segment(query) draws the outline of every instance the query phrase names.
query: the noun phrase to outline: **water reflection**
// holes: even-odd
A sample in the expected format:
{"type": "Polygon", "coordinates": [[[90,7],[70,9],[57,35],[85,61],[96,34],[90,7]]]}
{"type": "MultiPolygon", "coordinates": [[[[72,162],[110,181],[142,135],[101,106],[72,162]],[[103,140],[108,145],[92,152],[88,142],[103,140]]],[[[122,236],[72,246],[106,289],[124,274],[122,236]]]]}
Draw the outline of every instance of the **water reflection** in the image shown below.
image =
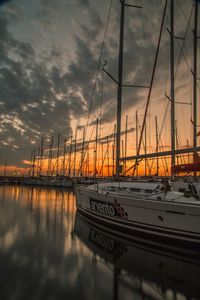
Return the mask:
{"type": "Polygon", "coordinates": [[[75,202],[74,195],[71,191],[65,192],[59,190],[19,187],[1,187],[0,192],[0,260],[1,267],[0,278],[1,282],[0,299],[21,299],[25,298],[30,299],[56,298],[67,292],[66,284],[69,278],[73,276],[76,266],[70,265],[68,261],[73,261],[74,256],[73,251],[73,240],[71,237],[74,221],[75,202]]]}
{"type": "Polygon", "coordinates": [[[130,236],[119,234],[111,234],[109,229],[98,225],[77,213],[75,225],[75,233],[85,244],[88,248],[92,250],[97,264],[104,264],[112,271],[113,281],[113,299],[128,299],[130,294],[134,298],[138,296],[143,299],[188,299],[200,297],[200,253],[193,251],[185,256],[185,249],[178,249],[171,246],[168,248],[155,246],[151,245],[151,247],[144,241],[137,242],[130,236]]]}
{"type": "Polygon", "coordinates": [[[95,299],[102,299],[106,300],[115,299],[174,299],[199,298],[200,293],[200,262],[198,253],[189,254],[185,257],[180,253],[175,253],[166,249],[153,249],[118,236],[111,234],[103,229],[98,228],[76,213],[75,197],[72,191],[45,188],[0,186],[0,281],[1,285],[0,298],[8,300],[35,299],[95,299]]]}

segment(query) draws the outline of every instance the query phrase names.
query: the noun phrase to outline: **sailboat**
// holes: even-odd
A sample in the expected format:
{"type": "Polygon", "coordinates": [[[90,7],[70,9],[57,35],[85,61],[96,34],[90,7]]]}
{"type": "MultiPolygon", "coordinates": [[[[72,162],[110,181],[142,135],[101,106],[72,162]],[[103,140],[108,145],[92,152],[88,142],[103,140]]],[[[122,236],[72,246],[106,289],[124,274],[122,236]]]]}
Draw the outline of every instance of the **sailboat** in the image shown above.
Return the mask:
{"type": "MultiPolygon", "coordinates": [[[[175,155],[183,153],[196,153],[200,150],[195,141],[192,148],[175,150],[175,113],[174,109],[175,103],[174,98],[174,26],[173,22],[174,16],[174,0],[170,0],[170,16],[171,14],[170,27],[171,81],[171,93],[170,97],[171,107],[171,151],[146,154],[140,154],[140,149],[152,87],[154,78],[163,26],[166,12],[167,2],[165,3],[157,48],[146,106],[137,155],[133,157],[123,158],[120,157],[121,108],[122,92],[123,49],[124,21],[124,9],[126,5],[124,0],[121,3],[120,39],[119,56],[118,89],[117,108],[116,160],[116,179],[110,182],[97,183],[86,187],[78,186],[75,187],[78,211],[96,221],[116,230],[119,230],[137,235],[150,237],[152,240],[159,239],[175,243],[200,247],[200,186],[198,182],[181,183],[185,186],[179,189],[176,183],[167,179],[157,179],[153,182],[146,180],[142,181],[136,180],[125,181],[119,180],[121,168],[120,161],[127,159],[135,159],[137,163],[142,158],[171,155],[172,179],[175,173],[175,155]]],[[[198,6],[198,1],[195,1],[195,18],[197,18],[198,6]]],[[[194,110],[194,117],[196,125],[196,110],[194,110]]],[[[196,83],[196,74],[194,80],[196,83]]],[[[194,134],[196,136],[196,128],[194,134]]]]}

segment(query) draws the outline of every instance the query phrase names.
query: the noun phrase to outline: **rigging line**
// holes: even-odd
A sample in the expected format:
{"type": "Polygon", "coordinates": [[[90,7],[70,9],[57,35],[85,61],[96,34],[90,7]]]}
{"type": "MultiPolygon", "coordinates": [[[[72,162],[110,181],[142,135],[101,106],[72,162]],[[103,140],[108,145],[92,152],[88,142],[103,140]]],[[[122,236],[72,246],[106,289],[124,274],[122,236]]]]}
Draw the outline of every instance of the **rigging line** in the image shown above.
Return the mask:
{"type": "MultiPolygon", "coordinates": [[[[190,65],[185,54],[184,55],[183,49],[185,45],[185,40],[188,32],[187,32],[190,26],[191,31],[192,30],[193,30],[190,25],[190,21],[192,16],[193,8],[193,6],[192,6],[189,18],[188,20],[185,14],[182,10],[182,12],[186,21],[187,21],[187,25],[184,37],[184,41],[181,47],[179,43],[177,40],[177,44],[179,48],[181,51],[179,55],[177,66],[175,72],[175,78],[177,74],[177,72],[178,66],[180,62],[181,55],[183,54],[184,57],[187,64],[190,69],[191,69],[190,65]]],[[[180,8],[183,9],[182,8],[179,3],[180,8]]],[[[167,17],[168,19],[168,16],[167,17]]]]}
{"type": "MultiPolygon", "coordinates": [[[[183,56],[189,68],[191,68],[191,67],[186,56],[186,55],[183,50],[184,47],[181,47],[178,41],[177,40],[177,44],[179,48],[181,51],[181,53],[183,56]],[[181,48],[182,48],[183,49],[181,49],[181,48]]],[[[178,63],[179,63],[179,62],[178,61],[178,63]]],[[[177,69],[176,70],[177,72],[177,69]]],[[[175,75],[176,75],[176,74],[175,73],[175,75]]]]}
{"type": "MultiPolygon", "coordinates": [[[[163,149],[164,152],[164,148],[163,146],[161,137],[162,131],[164,127],[164,122],[165,122],[168,110],[169,102],[167,102],[167,103],[163,119],[160,130],[158,134],[158,144],[160,144],[162,149],[163,149]]],[[[151,162],[151,169],[152,169],[155,158],[153,158],[151,162]]],[[[166,158],[164,158],[165,162],[166,164],[166,158]]],[[[156,150],[155,148],[154,153],[156,150]]]]}
{"type": "Polygon", "coordinates": [[[163,119],[159,134],[158,135],[158,141],[161,142],[161,135],[164,127],[164,123],[166,119],[167,114],[169,105],[169,101],[168,100],[166,107],[163,119]]]}
{"type": "Polygon", "coordinates": [[[178,5],[180,9],[181,10],[184,17],[187,22],[187,18],[182,6],[182,4],[181,6],[179,0],[177,0],[178,5]]]}
{"type": "MultiPolygon", "coordinates": [[[[165,112],[161,126],[160,131],[158,135],[158,143],[160,143],[163,150],[164,152],[164,147],[162,142],[161,135],[164,127],[164,123],[166,119],[169,105],[169,101],[168,100],[166,107],[165,112]]],[[[167,161],[165,157],[164,160],[166,166],[166,170],[168,173],[168,170],[167,161]]]]}
{"type": "Polygon", "coordinates": [[[193,5],[190,12],[189,19],[187,20],[186,18],[187,24],[184,35],[183,40],[183,42],[181,48],[178,42],[178,39],[177,42],[178,46],[180,49],[180,51],[177,64],[176,67],[175,73],[175,77],[176,77],[180,61],[181,61],[181,59],[182,53],[185,59],[187,64],[187,60],[185,54],[183,52],[184,47],[185,49],[186,36],[187,36],[190,25],[190,23],[193,11],[193,5]]]}
{"type": "MultiPolygon", "coordinates": [[[[183,145],[181,142],[181,137],[180,130],[177,122],[177,139],[179,144],[182,149],[183,145]]],[[[185,159],[184,155],[180,155],[180,159],[182,164],[185,163],[185,160],[184,157],[185,159]]]]}
{"type": "Polygon", "coordinates": [[[181,141],[181,137],[180,130],[178,124],[178,122],[176,122],[176,127],[177,141],[178,143],[177,148],[182,148],[183,146],[181,141]]]}
{"type": "MultiPolygon", "coordinates": [[[[190,70],[191,68],[191,67],[187,59],[185,53],[184,55],[183,49],[185,45],[183,41],[183,44],[181,48],[180,45],[177,40],[177,44],[182,53],[179,54],[181,55],[183,52],[183,55],[187,64],[190,70]]],[[[187,28],[186,30],[187,32],[188,28],[189,26],[191,30],[193,30],[191,26],[190,27],[190,22],[192,15],[193,10],[193,6],[192,5],[190,16],[188,20],[187,19],[186,16],[184,15],[186,20],[187,20],[187,28]]],[[[199,87],[198,81],[196,84],[198,89],[200,90],[200,85],[199,87]]],[[[178,63],[177,66],[175,73],[175,77],[176,75],[177,70],[178,66],[178,63]]],[[[200,47],[200,44],[197,38],[197,41],[200,47]]],[[[185,38],[187,34],[185,34],[184,39],[185,42],[185,38]]],[[[180,58],[180,56],[178,57],[180,58]]],[[[179,64],[179,61],[178,62],[179,64]]]]}
{"type": "Polygon", "coordinates": [[[104,73],[102,69],[101,71],[101,76],[100,91],[100,111],[99,126],[99,138],[103,137],[102,136],[102,125],[103,121],[102,123],[103,109],[103,101],[104,85],[104,73]]]}
{"type": "MultiPolygon", "coordinates": [[[[143,133],[144,131],[144,127],[146,122],[146,118],[149,106],[150,99],[151,97],[151,93],[153,85],[155,72],[157,64],[159,51],[160,49],[160,45],[163,29],[166,12],[167,2],[167,0],[166,0],[164,10],[163,12],[161,25],[160,29],[158,42],[157,46],[156,53],[154,61],[153,69],[152,73],[150,86],[147,100],[144,117],[142,127],[137,153],[137,155],[139,155],[141,146],[143,133]]],[[[136,170],[138,159],[136,159],[135,164],[133,170],[133,177],[136,170]]]]}
{"type": "MultiPolygon", "coordinates": [[[[165,172],[168,173],[169,173],[169,171],[167,162],[167,158],[165,157],[161,157],[163,163],[164,160],[163,166],[165,163],[165,167],[163,168],[165,168],[165,172]]],[[[164,148],[162,140],[160,140],[160,145],[161,143],[160,147],[162,151],[165,151],[165,148],[164,148]]]]}
{"type": "Polygon", "coordinates": [[[48,159],[47,153],[46,151],[44,155],[43,153],[43,156],[41,164],[41,173],[46,160],[48,159]]]}
{"type": "Polygon", "coordinates": [[[88,150],[89,150],[89,145],[91,141],[92,136],[95,128],[95,126],[94,126],[91,133],[89,140],[87,141],[84,140],[84,145],[83,147],[85,148],[85,144],[87,143],[87,149],[84,149],[83,150],[83,154],[82,158],[80,162],[80,166],[78,172],[77,176],[78,174],[79,176],[79,172],[80,172],[83,165],[84,161],[87,151],[88,150]]]}
{"type": "MultiPolygon", "coordinates": [[[[102,163],[100,171],[100,175],[103,170],[103,167],[107,154],[109,155],[108,151],[108,147],[103,157],[102,163]]],[[[109,142],[108,143],[109,148],[110,146],[111,141],[113,141],[113,135],[115,134],[115,130],[114,128],[112,132],[114,133],[111,133],[109,142]]]]}
{"type": "MultiPolygon", "coordinates": [[[[182,11],[182,13],[186,21],[187,21],[187,18],[185,13],[181,5],[180,4],[179,0],[177,0],[177,2],[181,11],[182,11]]],[[[193,29],[189,23],[189,26],[191,30],[192,32],[193,30],[193,29]]],[[[197,42],[199,45],[200,47],[200,43],[197,38],[197,42]]],[[[194,4],[193,5],[194,7],[194,4]]]]}
{"type": "Polygon", "coordinates": [[[104,33],[103,40],[101,47],[100,55],[96,72],[95,77],[95,81],[93,86],[91,99],[89,109],[87,122],[86,127],[86,132],[87,134],[87,129],[89,121],[92,108],[92,106],[94,98],[95,91],[96,89],[98,76],[101,64],[105,42],[106,37],[107,33],[109,20],[110,18],[112,3],[113,0],[111,0],[110,3],[108,13],[105,29],[104,33]]]}
{"type": "MultiPolygon", "coordinates": [[[[191,70],[191,67],[187,60],[186,55],[185,57],[185,53],[183,56],[184,56],[186,62],[189,69],[191,70]]],[[[197,81],[196,83],[197,87],[200,91],[200,87],[197,81]]],[[[180,49],[180,45],[177,43],[179,47],[180,49]]]]}
{"type": "MultiPolygon", "coordinates": [[[[146,84],[148,81],[148,72],[149,74],[148,69],[148,67],[145,63],[143,67],[142,65],[142,67],[145,77],[146,84]]],[[[147,53],[146,49],[147,50],[146,46],[145,48],[144,46],[144,51],[143,51],[145,56],[148,56],[147,53]]],[[[152,39],[152,43],[155,48],[156,48],[156,41],[155,43],[154,39],[152,39]]],[[[165,4],[162,0],[161,6],[162,4],[163,10],[165,5],[165,4]]],[[[145,32],[143,29],[143,40],[145,40],[145,37],[144,32],[145,32]]],[[[144,22],[143,20],[143,28],[145,23],[146,25],[146,19],[144,22]]],[[[144,10],[142,10],[143,16],[144,14],[144,10]]],[[[137,44],[136,43],[137,47],[138,48],[139,48],[137,44]]],[[[142,19],[144,20],[144,18],[142,19]]]]}
{"type": "MultiPolygon", "coordinates": [[[[145,151],[145,147],[144,138],[142,138],[142,144],[145,151]]],[[[149,169],[150,166],[148,160],[146,160],[146,162],[149,169]]],[[[139,120],[139,117],[138,120],[138,128],[141,128],[139,120]]]]}
{"type": "MultiPolygon", "coordinates": [[[[166,107],[162,123],[158,136],[158,141],[161,145],[161,146],[163,149],[164,151],[164,148],[162,144],[161,135],[164,127],[164,123],[166,119],[167,114],[169,106],[169,102],[168,100],[166,107]]],[[[154,159],[154,157],[151,163],[151,167],[149,168],[152,168],[154,159]]],[[[127,170],[129,171],[132,167],[133,169],[134,165],[132,166],[127,170]]],[[[128,172],[123,173],[125,174],[128,172]]],[[[166,158],[164,159],[166,160],[166,158]]],[[[166,163],[166,161],[164,162],[166,163]]]]}

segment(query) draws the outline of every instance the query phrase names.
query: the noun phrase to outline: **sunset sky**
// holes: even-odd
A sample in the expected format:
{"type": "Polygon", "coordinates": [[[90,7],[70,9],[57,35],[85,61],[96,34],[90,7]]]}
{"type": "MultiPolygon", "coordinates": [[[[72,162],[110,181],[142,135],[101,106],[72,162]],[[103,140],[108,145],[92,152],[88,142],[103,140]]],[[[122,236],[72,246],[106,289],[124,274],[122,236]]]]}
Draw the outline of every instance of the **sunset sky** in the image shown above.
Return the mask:
{"type": "MultiPolygon", "coordinates": [[[[12,0],[0,2],[0,165],[3,166],[6,159],[8,166],[25,167],[23,161],[29,160],[31,151],[34,147],[38,149],[42,137],[44,137],[44,145],[47,150],[52,134],[57,140],[57,134],[61,134],[61,141],[70,139],[70,133],[78,128],[78,138],[81,142],[83,127],[88,123],[87,140],[91,135],[93,129],[93,140],[95,136],[94,126],[97,116],[101,121],[101,137],[111,134],[116,120],[116,84],[103,72],[99,72],[95,93],[93,98],[93,90],[110,3],[109,0],[12,0]],[[89,120],[87,114],[91,111],[89,120]]],[[[164,4],[162,0],[131,0],[127,3],[142,5],[143,9],[126,8],[124,55],[124,69],[123,80],[125,84],[149,85],[158,37],[164,4]]],[[[193,0],[175,0],[175,32],[177,36],[185,37],[185,41],[175,39],[175,53],[176,100],[187,103],[187,105],[176,105],[176,117],[181,146],[186,145],[187,139],[191,144],[192,136],[191,113],[192,109],[192,76],[191,72],[193,60],[192,56],[193,0]]],[[[164,127],[161,137],[163,145],[169,148],[170,144],[170,107],[165,95],[170,93],[169,76],[169,35],[167,31],[169,27],[169,7],[168,7],[163,34],[149,113],[147,134],[149,147],[148,151],[152,152],[155,147],[155,116],[158,117],[159,128],[164,127]],[[166,121],[162,122],[166,110],[166,121]]],[[[134,154],[134,144],[135,113],[137,109],[141,125],[147,96],[147,89],[126,88],[123,92],[123,99],[122,130],[125,130],[125,119],[128,114],[128,128],[131,129],[128,140],[128,154],[134,154]]],[[[106,61],[105,69],[117,79],[117,65],[119,22],[119,0],[113,0],[100,70],[106,61]]]]}

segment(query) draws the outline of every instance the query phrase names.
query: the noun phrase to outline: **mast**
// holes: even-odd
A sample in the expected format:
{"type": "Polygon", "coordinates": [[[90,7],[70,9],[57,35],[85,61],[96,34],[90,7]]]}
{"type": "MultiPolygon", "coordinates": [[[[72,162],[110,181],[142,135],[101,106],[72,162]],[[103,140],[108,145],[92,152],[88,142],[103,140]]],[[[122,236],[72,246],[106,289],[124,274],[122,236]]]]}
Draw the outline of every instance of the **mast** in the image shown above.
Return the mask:
{"type": "MultiPolygon", "coordinates": [[[[187,156],[188,160],[188,163],[190,163],[190,156],[188,152],[188,158],[187,156]]],[[[187,139],[187,148],[189,148],[189,139],[187,139]]]]}
{"type": "Polygon", "coordinates": [[[88,148],[87,157],[87,171],[86,171],[88,178],[90,175],[90,161],[89,150],[88,148]]]}
{"type": "MultiPolygon", "coordinates": [[[[127,155],[127,139],[128,125],[128,115],[126,115],[126,120],[125,135],[125,158],[127,155]]],[[[126,171],[126,160],[125,162],[125,173],[126,171]]]]}
{"type": "Polygon", "coordinates": [[[44,139],[43,136],[41,140],[40,153],[40,164],[39,173],[39,177],[42,173],[43,159],[43,155],[44,149],[43,151],[44,143],[44,139]]]}
{"type": "Polygon", "coordinates": [[[36,176],[35,175],[35,164],[36,154],[36,150],[34,147],[33,154],[33,158],[32,171],[32,177],[36,176]]]}
{"type": "Polygon", "coordinates": [[[73,133],[71,132],[70,138],[69,153],[69,163],[68,176],[72,175],[71,174],[71,163],[72,149],[72,145],[73,133]]]}
{"type": "Polygon", "coordinates": [[[39,145],[37,152],[37,157],[36,155],[37,159],[37,168],[36,177],[39,177],[40,173],[40,157],[41,149],[39,145]]]}
{"type": "MultiPolygon", "coordinates": [[[[147,151],[147,129],[146,122],[145,120],[144,135],[145,135],[144,140],[144,152],[146,155],[147,151]]],[[[147,160],[145,157],[144,161],[145,165],[145,178],[147,175],[147,160]]]]}
{"type": "Polygon", "coordinates": [[[120,31],[119,50],[119,56],[118,75],[118,86],[117,105],[117,126],[116,145],[116,176],[119,176],[121,170],[120,169],[120,146],[121,126],[121,112],[122,92],[122,82],[123,62],[123,52],[124,32],[124,0],[120,0],[121,6],[120,25],[120,31]]]}
{"type": "Polygon", "coordinates": [[[58,134],[57,146],[57,150],[56,165],[56,176],[58,176],[59,170],[59,160],[60,146],[60,134],[58,134]]]}
{"type": "Polygon", "coordinates": [[[103,178],[103,171],[104,159],[104,155],[103,142],[101,145],[101,157],[102,161],[101,168],[101,174],[103,178]]]}
{"type": "Polygon", "coordinates": [[[116,146],[116,124],[114,124],[114,131],[113,136],[114,140],[113,147],[113,169],[112,174],[113,172],[112,176],[114,176],[115,170],[115,158],[116,148],[115,150],[116,146]]]}
{"type": "Polygon", "coordinates": [[[54,136],[53,137],[52,135],[51,140],[49,147],[48,160],[48,164],[47,175],[50,176],[51,176],[51,170],[52,160],[53,154],[53,150],[54,136]]]}
{"type": "MultiPolygon", "coordinates": [[[[197,33],[198,27],[198,0],[195,0],[195,4],[194,21],[194,28],[193,32],[194,36],[193,45],[193,143],[194,149],[197,145],[197,39],[198,31],[197,33]]],[[[195,154],[193,157],[193,162],[195,162],[195,154]]],[[[196,173],[193,174],[196,176],[196,173]]]]}
{"type": "Polygon", "coordinates": [[[29,172],[29,176],[31,177],[32,170],[33,162],[33,151],[32,149],[31,154],[30,162],[31,166],[29,172]]]}
{"type": "Polygon", "coordinates": [[[65,176],[65,171],[66,157],[66,139],[64,139],[63,152],[63,162],[62,171],[62,175],[65,176]]]}
{"type": "Polygon", "coordinates": [[[96,172],[97,174],[96,170],[97,172],[96,168],[97,160],[97,154],[98,140],[98,119],[97,117],[96,124],[96,133],[95,144],[95,148],[94,152],[95,150],[94,157],[94,175],[93,173],[94,177],[95,179],[96,177],[96,172]]]}
{"type": "MultiPolygon", "coordinates": [[[[136,155],[138,152],[138,114],[136,110],[136,155]]],[[[138,176],[138,163],[136,166],[136,176],[138,176]]]]}
{"type": "Polygon", "coordinates": [[[69,174],[69,157],[70,147],[69,143],[66,143],[66,153],[67,161],[65,169],[65,175],[68,176],[69,176],[68,172],[69,174]]]}
{"type": "MultiPolygon", "coordinates": [[[[156,134],[156,152],[158,153],[159,142],[158,127],[157,116],[155,116],[155,120],[156,134]]],[[[159,159],[157,155],[156,160],[156,169],[157,171],[156,172],[158,177],[159,173],[159,159]]]]}
{"type": "Polygon", "coordinates": [[[4,169],[4,178],[6,176],[7,170],[7,160],[5,160],[4,169]]]}
{"type": "MultiPolygon", "coordinates": [[[[177,121],[176,119],[175,126],[175,137],[176,147],[179,147],[178,136],[178,130],[177,121]]],[[[177,164],[178,166],[179,163],[179,156],[178,154],[176,158],[177,164]]]]}
{"type": "Polygon", "coordinates": [[[81,163],[80,168],[81,176],[83,176],[83,167],[84,157],[84,153],[85,139],[85,128],[84,126],[83,131],[82,145],[81,154],[81,163]]]}
{"type": "Polygon", "coordinates": [[[109,139],[107,135],[107,159],[108,173],[108,177],[110,177],[110,166],[109,153],[109,139]]]}
{"type": "Polygon", "coordinates": [[[114,176],[114,157],[115,153],[114,144],[112,146],[112,176],[114,176]]]}
{"type": "Polygon", "coordinates": [[[174,0],[170,0],[170,71],[171,89],[170,93],[171,107],[171,149],[172,153],[171,158],[171,176],[173,180],[174,178],[174,174],[173,170],[175,165],[175,102],[174,83],[174,0]]]}
{"type": "Polygon", "coordinates": [[[77,128],[75,134],[74,149],[74,172],[73,173],[75,174],[73,174],[75,178],[76,163],[76,154],[77,140],[77,128]]]}

